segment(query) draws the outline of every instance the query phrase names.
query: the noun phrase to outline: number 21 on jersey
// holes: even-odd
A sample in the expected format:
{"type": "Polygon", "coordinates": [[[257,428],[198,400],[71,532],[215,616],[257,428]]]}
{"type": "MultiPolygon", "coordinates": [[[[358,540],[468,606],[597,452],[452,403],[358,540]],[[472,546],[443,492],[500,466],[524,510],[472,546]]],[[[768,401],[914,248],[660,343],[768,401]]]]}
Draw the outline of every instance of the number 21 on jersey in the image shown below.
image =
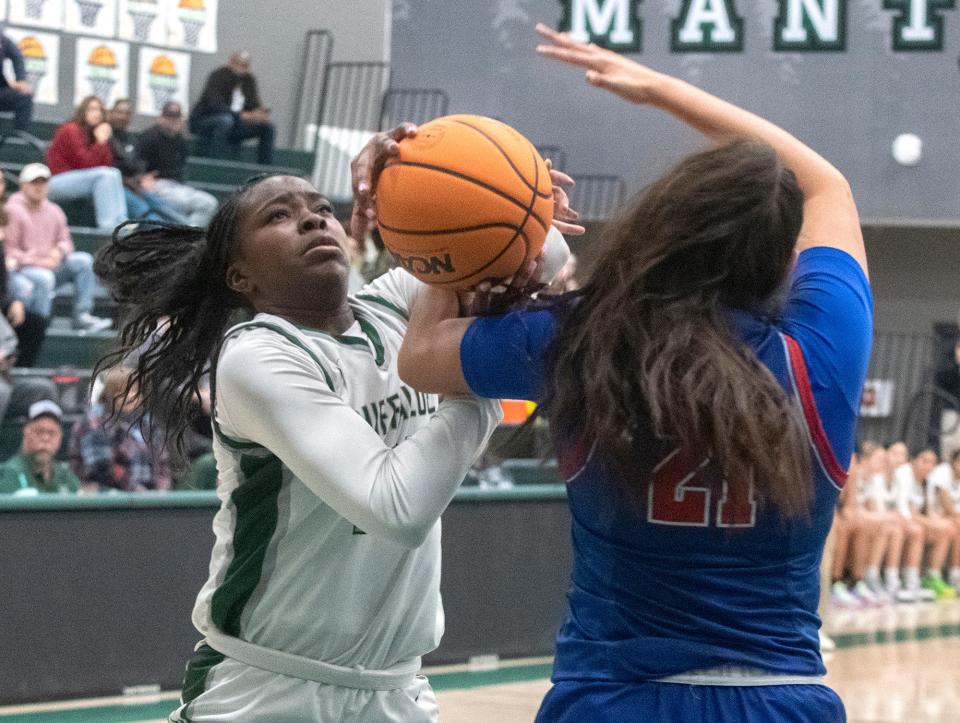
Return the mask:
{"type": "Polygon", "coordinates": [[[730,485],[725,478],[720,485],[711,484],[707,477],[710,459],[694,462],[677,449],[661,461],[653,470],[653,477],[648,490],[647,521],[654,524],[682,526],[709,527],[711,523],[717,527],[754,527],[756,520],[756,502],[752,483],[748,485],[730,485]],[[714,502],[715,492],[719,488],[721,492],[718,499],[714,502]]]}

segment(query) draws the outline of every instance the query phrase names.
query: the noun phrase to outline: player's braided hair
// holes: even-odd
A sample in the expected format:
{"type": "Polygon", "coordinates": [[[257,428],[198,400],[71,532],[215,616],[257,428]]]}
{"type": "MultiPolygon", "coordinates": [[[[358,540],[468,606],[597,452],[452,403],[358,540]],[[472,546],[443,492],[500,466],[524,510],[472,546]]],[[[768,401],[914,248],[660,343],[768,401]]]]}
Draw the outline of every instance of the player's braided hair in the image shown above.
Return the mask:
{"type": "Polygon", "coordinates": [[[226,274],[238,247],[237,226],[248,191],[269,176],[259,176],[248,181],[237,193],[222,203],[207,229],[153,222],[129,222],[115,229],[110,244],[99,251],[93,267],[121,308],[122,319],[117,348],[99,359],[93,374],[122,362],[136,352],[140,355],[125,392],[136,387],[142,400],[138,421],[147,421],[150,439],[160,439],[182,458],[185,448],[185,434],[199,397],[201,381],[215,359],[224,330],[246,309],[243,297],[227,287],[226,274]]]}
{"type": "Polygon", "coordinates": [[[572,303],[551,351],[552,374],[544,406],[556,434],[592,443],[618,463],[623,476],[639,494],[647,487],[651,464],[638,464],[638,454],[651,454],[650,444],[667,450],[679,446],[699,458],[709,456],[731,484],[753,484],[760,500],[773,503],[788,515],[806,515],[812,494],[810,450],[800,416],[787,394],[732,329],[730,316],[738,310],[753,312],[768,310],[786,281],[802,219],[802,195],[793,173],[783,166],[773,149],[763,143],[744,140],[689,156],[645,191],[606,229],[602,254],[576,304],[572,303]]]}

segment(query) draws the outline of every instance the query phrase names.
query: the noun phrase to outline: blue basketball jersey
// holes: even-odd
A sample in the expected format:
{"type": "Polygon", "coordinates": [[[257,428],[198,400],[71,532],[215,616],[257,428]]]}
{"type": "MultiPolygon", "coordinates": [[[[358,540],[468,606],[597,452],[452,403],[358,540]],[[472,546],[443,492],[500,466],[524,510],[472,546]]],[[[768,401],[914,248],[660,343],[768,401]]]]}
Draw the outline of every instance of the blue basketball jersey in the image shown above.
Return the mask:
{"type": "MultiPolygon", "coordinates": [[[[567,478],[574,554],[568,615],[558,635],[553,681],[639,682],[720,665],[746,666],[784,675],[815,676],[825,673],[818,649],[819,560],[854,445],[855,425],[871,344],[872,302],[868,280],[853,258],[838,249],[818,247],[800,253],[784,309],[775,319],[738,313],[733,316],[737,332],[803,411],[813,452],[815,498],[809,518],[787,519],[757,497],[749,486],[726,483],[704,456],[688,450],[661,449],[650,439],[631,485],[612,478],[616,471],[584,444],[558,449],[559,463],[567,478]]],[[[538,400],[548,373],[544,357],[559,323],[554,308],[518,311],[472,322],[461,343],[461,363],[466,380],[477,395],[538,400]]]]}

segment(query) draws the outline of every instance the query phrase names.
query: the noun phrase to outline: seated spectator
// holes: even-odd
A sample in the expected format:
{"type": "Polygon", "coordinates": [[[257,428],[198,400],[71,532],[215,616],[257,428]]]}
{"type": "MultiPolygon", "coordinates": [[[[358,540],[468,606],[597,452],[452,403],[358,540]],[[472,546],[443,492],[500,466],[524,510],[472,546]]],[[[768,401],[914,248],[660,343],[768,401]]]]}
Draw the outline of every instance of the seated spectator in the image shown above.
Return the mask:
{"type": "Polygon", "coordinates": [[[33,94],[35,90],[26,80],[26,72],[23,56],[17,44],[6,35],[0,34],[0,111],[12,111],[14,115],[14,128],[19,134],[24,134],[28,131],[33,111],[33,94]],[[11,61],[15,79],[10,82],[6,77],[3,68],[7,59],[11,61]]]}
{"type": "Polygon", "coordinates": [[[948,460],[936,466],[927,478],[927,509],[929,514],[943,517],[951,523],[953,528],[950,545],[948,583],[956,589],[960,589],[960,449],[956,449],[948,460]]]}
{"type": "Polygon", "coordinates": [[[384,274],[395,265],[391,254],[385,246],[378,228],[374,226],[370,231],[363,243],[360,272],[365,283],[370,283],[384,274]]]}
{"type": "Polygon", "coordinates": [[[55,202],[82,199],[93,201],[97,227],[107,234],[128,218],[121,175],[114,166],[109,142],[113,131],[105,121],[102,102],[95,96],[87,96],[78,106],[74,118],[58,128],[48,148],[47,163],[51,173],[49,196],[55,202]]]}
{"type": "Polygon", "coordinates": [[[114,367],[106,372],[102,389],[97,403],[93,405],[83,420],[74,426],[69,446],[70,466],[80,479],[83,489],[89,491],[114,489],[135,492],[149,490],[169,490],[172,484],[168,454],[156,445],[158,452],[154,453],[143,432],[147,427],[136,422],[136,411],[140,404],[139,392],[135,387],[128,389],[131,370],[121,367],[114,367]]]}
{"type": "Polygon", "coordinates": [[[62,411],[54,401],[42,400],[31,405],[28,414],[28,420],[22,431],[22,440],[19,452],[0,466],[0,493],[33,494],[40,492],[78,492],[79,480],[64,462],[55,461],[62,442],[62,411]]]}
{"type": "Polygon", "coordinates": [[[227,64],[213,71],[208,77],[201,95],[190,115],[190,131],[205,140],[208,145],[208,153],[215,157],[224,157],[230,148],[235,155],[244,139],[259,138],[258,160],[259,164],[272,164],[275,129],[270,120],[270,109],[262,105],[259,95],[255,78],[250,72],[250,54],[244,50],[232,54],[227,64]]]}
{"type": "Polygon", "coordinates": [[[112,130],[112,136],[109,141],[114,165],[120,172],[123,180],[128,217],[132,219],[142,219],[167,221],[183,225],[187,223],[186,217],[177,212],[153,192],[154,180],[152,174],[147,174],[143,165],[134,155],[133,142],[129,132],[129,127],[133,114],[133,107],[129,99],[118,99],[106,116],[112,130]]]}
{"type": "Polygon", "coordinates": [[[46,319],[50,318],[56,286],[70,281],[74,287],[72,320],[74,328],[85,331],[101,331],[111,327],[111,320],[94,316],[92,312],[96,281],[92,267],[93,261],[89,253],[75,251],[64,212],[48,198],[50,182],[50,170],[42,164],[34,163],[24,167],[20,175],[20,191],[12,195],[5,206],[9,218],[6,230],[6,265],[11,274],[12,295],[24,302],[26,309],[46,319]]]}
{"type": "Polygon", "coordinates": [[[152,192],[177,212],[185,216],[191,226],[206,227],[219,205],[217,198],[210,194],[184,184],[185,169],[188,153],[188,146],[184,133],[184,122],[181,105],[175,101],[169,101],[163,105],[158,121],[142,133],[135,147],[135,156],[141,162],[149,177],[153,179],[152,192]]]}
{"type": "MultiPolygon", "coordinates": [[[[896,468],[893,472],[894,485],[897,501],[897,511],[903,518],[916,521],[923,528],[924,546],[930,547],[927,559],[927,570],[922,582],[922,588],[933,593],[938,598],[955,598],[955,591],[942,578],[942,572],[949,550],[954,527],[948,520],[927,514],[924,510],[927,478],[937,464],[937,456],[933,449],[921,449],[909,462],[896,468]]],[[[923,547],[920,554],[909,556],[905,563],[906,589],[917,589],[923,547]]]]}
{"type": "Polygon", "coordinates": [[[0,419],[4,418],[8,412],[13,416],[22,416],[26,415],[30,405],[39,400],[48,399],[57,395],[56,385],[49,379],[42,377],[21,377],[11,378],[10,370],[17,362],[18,339],[15,331],[4,317],[0,316],[0,419]]]}
{"type": "MultiPolygon", "coordinates": [[[[12,296],[5,250],[6,229],[9,219],[5,207],[0,204],[0,313],[14,330],[15,338],[4,343],[0,342],[0,366],[8,369],[12,366],[31,367],[35,364],[46,333],[47,320],[38,314],[26,311],[23,301],[12,296]]],[[[0,202],[6,202],[6,184],[4,176],[0,172],[0,202]]],[[[0,408],[0,418],[4,414],[0,408]]]]}

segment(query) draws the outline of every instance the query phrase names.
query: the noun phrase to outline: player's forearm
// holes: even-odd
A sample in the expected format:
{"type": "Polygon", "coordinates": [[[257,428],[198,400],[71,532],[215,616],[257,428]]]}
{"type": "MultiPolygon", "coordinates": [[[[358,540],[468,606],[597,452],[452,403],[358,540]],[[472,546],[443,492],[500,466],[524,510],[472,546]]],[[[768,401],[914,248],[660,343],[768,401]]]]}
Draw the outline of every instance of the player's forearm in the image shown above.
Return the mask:
{"type": "Polygon", "coordinates": [[[782,128],[748,111],[719,98],[678,78],[665,76],[656,86],[652,103],[717,142],[726,142],[738,137],[748,137],[763,141],[773,147],[784,162],[794,173],[805,194],[811,195],[825,189],[833,189],[846,183],[839,171],[825,159],[782,128]]]}
{"type": "Polygon", "coordinates": [[[498,405],[475,397],[444,400],[429,422],[395,447],[387,447],[379,436],[355,411],[337,402],[301,406],[279,400],[274,407],[260,409],[260,431],[255,440],[273,452],[312,491],[339,514],[367,533],[381,536],[407,547],[415,547],[422,543],[446,507],[498,422],[498,405]]]}
{"type": "Polygon", "coordinates": [[[426,426],[396,447],[379,456],[369,497],[369,507],[377,525],[384,533],[405,546],[416,547],[422,543],[452,499],[459,486],[500,420],[499,405],[494,402],[472,398],[445,399],[437,413],[426,426]]]}
{"type": "Polygon", "coordinates": [[[419,391],[442,394],[465,394],[471,391],[463,376],[460,360],[460,343],[472,319],[458,318],[459,304],[455,294],[430,287],[425,287],[410,308],[410,317],[402,346],[398,356],[398,373],[403,381],[419,391]]]}

